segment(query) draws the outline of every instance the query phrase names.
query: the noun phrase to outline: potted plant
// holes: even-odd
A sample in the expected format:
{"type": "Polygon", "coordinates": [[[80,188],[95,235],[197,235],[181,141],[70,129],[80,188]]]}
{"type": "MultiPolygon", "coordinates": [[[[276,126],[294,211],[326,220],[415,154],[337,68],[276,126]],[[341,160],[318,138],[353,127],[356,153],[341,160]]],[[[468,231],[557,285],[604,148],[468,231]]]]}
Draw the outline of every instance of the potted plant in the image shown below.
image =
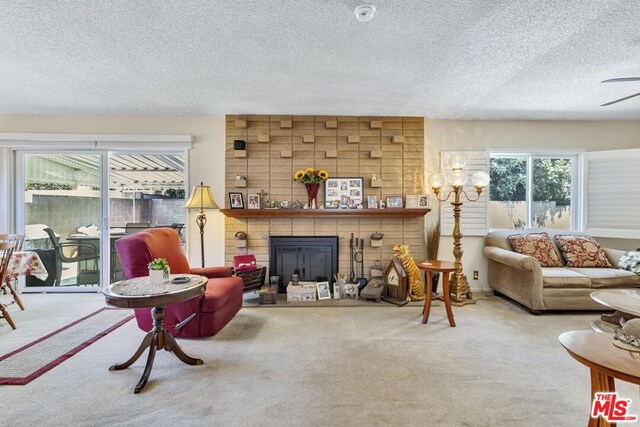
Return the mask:
{"type": "MultiPolygon", "coordinates": [[[[427,258],[430,260],[437,260],[438,256],[441,234],[440,222],[438,218],[438,220],[433,226],[428,229],[426,234],[427,240],[426,246],[427,252],[427,258]]],[[[438,285],[440,274],[433,271],[432,276],[432,292],[436,293],[438,285]]]]}
{"type": "Polygon", "coordinates": [[[170,266],[165,258],[155,258],[148,264],[149,272],[149,282],[153,284],[160,284],[165,280],[169,279],[170,270],[170,266]]]}

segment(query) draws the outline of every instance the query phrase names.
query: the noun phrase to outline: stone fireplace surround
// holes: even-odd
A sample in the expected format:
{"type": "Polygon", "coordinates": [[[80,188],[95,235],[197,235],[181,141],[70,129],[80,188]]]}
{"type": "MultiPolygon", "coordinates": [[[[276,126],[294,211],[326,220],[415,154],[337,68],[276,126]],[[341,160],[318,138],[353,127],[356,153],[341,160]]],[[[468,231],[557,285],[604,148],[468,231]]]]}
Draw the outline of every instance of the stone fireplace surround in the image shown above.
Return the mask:
{"type": "MultiPolygon", "coordinates": [[[[248,194],[257,194],[261,189],[268,193],[265,199],[306,201],[305,187],[293,180],[294,171],[310,167],[327,170],[331,177],[364,177],[364,196],[375,195],[379,199],[392,195],[425,194],[424,175],[424,119],[420,117],[390,117],[227,115],[226,120],[225,192],[242,192],[246,207],[248,194]],[[237,138],[247,141],[245,157],[236,157],[233,143],[237,138]],[[236,187],[236,174],[246,177],[246,187],[236,187]],[[372,173],[382,180],[382,187],[371,187],[372,173]]],[[[226,217],[225,222],[225,263],[232,266],[234,255],[249,253],[254,254],[260,265],[269,265],[269,236],[339,236],[339,264],[341,273],[349,273],[349,240],[352,234],[365,240],[364,260],[365,276],[369,277],[369,268],[377,259],[386,267],[392,255],[391,249],[394,244],[406,243],[417,260],[424,258],[424,218],[329,218],[325,217],[285,218],[276,217],[242,218],[226,217]],[[238,231],[246,232],[248,239],[246,248],[237,248],[235,236],[238,231]],[[381,247],[372,247],[370,235],[377,231],[384,233],[381,247]]],[[[319,193],[319,202],[324,202],[324,186],[319,193]]],[[[228,197],[223,203],[229,208],[228,197]]]]}

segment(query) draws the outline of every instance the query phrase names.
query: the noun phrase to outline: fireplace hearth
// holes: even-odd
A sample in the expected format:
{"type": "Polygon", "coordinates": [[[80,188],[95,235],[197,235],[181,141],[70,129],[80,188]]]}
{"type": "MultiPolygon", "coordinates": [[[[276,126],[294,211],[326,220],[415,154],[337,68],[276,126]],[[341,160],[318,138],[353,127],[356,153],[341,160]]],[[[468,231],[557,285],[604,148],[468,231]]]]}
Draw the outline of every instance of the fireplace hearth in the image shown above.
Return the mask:
{"type": "Polygon", "coordinates": [[[338,236],[270,236],[269,265],[270,276],[279,276],[279,293],[286,293],[286,287],[291,279],[292,274],[298,274],[300,281],[326,281],[333,282],[333,274],[338,272],[338,236]]]}

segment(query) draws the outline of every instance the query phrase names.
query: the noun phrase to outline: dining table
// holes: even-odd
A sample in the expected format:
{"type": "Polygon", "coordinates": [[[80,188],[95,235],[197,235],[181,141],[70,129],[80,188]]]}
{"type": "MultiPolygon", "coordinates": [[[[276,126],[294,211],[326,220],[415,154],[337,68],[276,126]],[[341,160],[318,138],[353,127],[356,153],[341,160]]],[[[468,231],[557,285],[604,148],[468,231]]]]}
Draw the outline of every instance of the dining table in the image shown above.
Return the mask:
{"type": "MultiPolygon", "coordinates": [[[[2,277],[2,288],[8,290],[12,296],[14,302],[18,305],[21,310],[24,310],[24,306],[15,288],[12,284],[18,277],[30,275],[34,276],[41,280],[46,280],[49,274],[37,253],[32,251],[14,251],[10,257],[4,277],[2,277]]],[[[14,330],[16,325],[10,322],[14,330]]]]}
{"type": "MultiPolygon", "coordinates": [[[[109,235],[110,241],[110,284],[123,279],[121,266],[115,243],[119,239],[126,235],[123,233],[113,233],[109,235]]],[[[97,253],[100,253],[100,236],[87,235],[83,234],[73,234],[65,238],[69,242],[91,244],[95,249],[97,253]]],[[[80,251],[82,251],[82,246],[79,246],[80,251]]]]}

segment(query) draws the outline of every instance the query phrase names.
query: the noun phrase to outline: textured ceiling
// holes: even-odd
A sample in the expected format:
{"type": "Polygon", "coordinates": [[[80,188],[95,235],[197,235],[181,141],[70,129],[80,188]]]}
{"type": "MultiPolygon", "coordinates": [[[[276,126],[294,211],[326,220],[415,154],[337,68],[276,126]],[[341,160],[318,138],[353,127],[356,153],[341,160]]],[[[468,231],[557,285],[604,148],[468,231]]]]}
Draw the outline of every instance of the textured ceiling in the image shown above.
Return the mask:
{"type": "Polygon", "coordinates": [[[378,9],[371,23],[357,23],[352,10],[360,1],[340,0],[179,1],[175,0],[114,1],[3,0],[0,5],[0,113],[73,114],[212,115],[232,113],[383,115],[416,115],[431,118],[496,119],[640,119],[640,97],[608,107],[598,105],[640,91],[640,82],[601,84],[602,79],[640,75],[640,1],[572,0],[487,0],[371,1],[378,9]]]}

